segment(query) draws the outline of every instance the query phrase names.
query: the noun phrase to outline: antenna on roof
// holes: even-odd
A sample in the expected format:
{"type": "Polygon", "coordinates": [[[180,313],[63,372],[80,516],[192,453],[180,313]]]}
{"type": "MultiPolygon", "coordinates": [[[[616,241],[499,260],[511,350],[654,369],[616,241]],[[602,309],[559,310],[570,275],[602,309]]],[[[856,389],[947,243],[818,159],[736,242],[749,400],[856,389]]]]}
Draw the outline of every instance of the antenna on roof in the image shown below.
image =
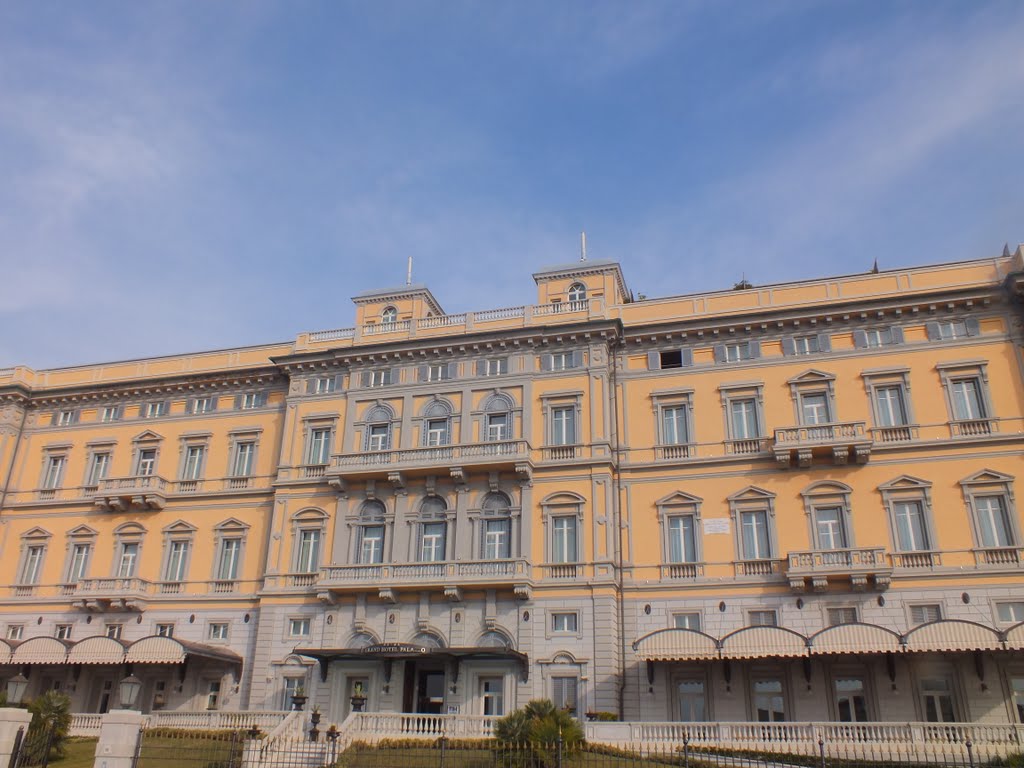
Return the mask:
{"type": "Polygon", "coordinates": [[[408,256],[407,276],[406,285],[411,287],[412,280],[413,256],[408,256]]]}
{"type": "Polygon", "coordinates": [[[879,269],[877,257],[874,260],[873,266],[871,270],[870,269],[870,273],[875,274],[879,273],[879,269]]]}
{"type": "Polygon", "coordinates": [[[581,254],[580,261],[582,262],[586,261],[586,235],[585,231],[581,231],[581,254]]]}

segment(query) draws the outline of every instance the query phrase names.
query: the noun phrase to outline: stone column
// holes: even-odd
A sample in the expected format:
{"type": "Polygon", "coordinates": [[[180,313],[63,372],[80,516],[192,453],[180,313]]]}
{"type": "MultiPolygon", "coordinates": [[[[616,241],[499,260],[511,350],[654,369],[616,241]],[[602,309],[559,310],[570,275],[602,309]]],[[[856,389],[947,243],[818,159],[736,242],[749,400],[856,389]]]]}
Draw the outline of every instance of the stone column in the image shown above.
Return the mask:
{"type": "Polygon", "coordinates": [[[139,735],[144,719],[140,712],[133,710],[114,709],[103,715],[100,734],[95,753],[94,768],[132,768],[139,735]]]}
{"type": "Polygon", "coordinates": [[[32,716],[27,710],[18,708],[0,708],[0,765],[8,765],[16,742],[19,729],[23,729],[26,735],[32,716]]]}

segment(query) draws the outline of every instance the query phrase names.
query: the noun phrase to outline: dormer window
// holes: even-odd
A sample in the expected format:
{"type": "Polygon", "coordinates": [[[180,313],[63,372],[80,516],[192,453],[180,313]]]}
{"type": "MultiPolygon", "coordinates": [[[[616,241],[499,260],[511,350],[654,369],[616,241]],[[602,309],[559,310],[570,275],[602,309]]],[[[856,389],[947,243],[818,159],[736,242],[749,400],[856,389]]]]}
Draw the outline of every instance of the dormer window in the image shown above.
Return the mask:
{"type": "Polygon", "coordinates": [[[381,322],[384,324],[394,324],[397,320],[398,310],[393,306],[388,306],[381,312],[381,322]]]}
{"type": "Polygon", "coordinates": [[[586,286],[579,282],[575,282],[569,287],[567,295],[567,300],[572,303],[585,301],[587,297],[586,286]]]}

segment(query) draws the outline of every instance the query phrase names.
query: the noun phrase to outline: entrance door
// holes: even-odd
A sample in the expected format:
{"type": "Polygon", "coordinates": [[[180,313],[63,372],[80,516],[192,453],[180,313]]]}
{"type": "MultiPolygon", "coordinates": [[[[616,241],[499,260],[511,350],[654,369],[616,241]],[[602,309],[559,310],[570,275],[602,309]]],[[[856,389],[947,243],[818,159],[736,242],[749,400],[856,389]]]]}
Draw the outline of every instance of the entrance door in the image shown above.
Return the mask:
{"type": "Polygon", "coordinates": [[[102,714],[107,712],[120,702],[114,701],[115,690],[114,681],[111,679],[98,679],[93,685],[91,698],[92,702],[91,710],[94,712],[102,714]]]}
{"type": "Polygon", "coordinates": [[[417,713],[426,714],[442,714],[444,702],[445,672],[437,670],[419,670],[417,676],[417,713]]]}

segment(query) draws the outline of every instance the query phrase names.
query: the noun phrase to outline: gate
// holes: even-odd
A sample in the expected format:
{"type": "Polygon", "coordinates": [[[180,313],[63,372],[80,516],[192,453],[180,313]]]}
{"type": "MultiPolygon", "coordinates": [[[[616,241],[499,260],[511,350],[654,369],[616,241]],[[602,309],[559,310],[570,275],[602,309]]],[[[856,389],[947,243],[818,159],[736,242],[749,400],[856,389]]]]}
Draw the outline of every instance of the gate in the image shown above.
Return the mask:
{"type": "Polygon", "coordinates": [[[134,768],[241,768],[246,738],[246,731],[192,731],[164,728],[143,728],[139,733],[135,751],[134,768]]]}
{"type": "Polygon", "coordinates": [[[15,737],[14,745],[9,764],[9,768],[46,768],[51,758],[57,755],[51,755],[56,729],[53,725],[34,730],[29,727],[28,731],[23,727],[19,729],[15,737]]]}

